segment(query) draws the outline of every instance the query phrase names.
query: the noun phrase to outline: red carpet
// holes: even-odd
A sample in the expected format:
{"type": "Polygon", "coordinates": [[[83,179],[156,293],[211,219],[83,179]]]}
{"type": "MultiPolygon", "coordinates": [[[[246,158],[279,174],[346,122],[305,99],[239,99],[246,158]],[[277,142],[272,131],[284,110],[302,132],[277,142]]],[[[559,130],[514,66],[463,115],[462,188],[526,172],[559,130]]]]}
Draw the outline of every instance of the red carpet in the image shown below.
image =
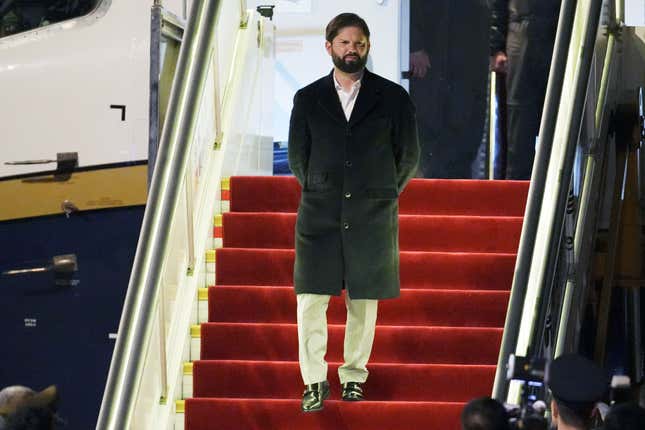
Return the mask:
{"type": "Polygon", "coordinates": [[[400,199],[401,298],[380,302],[377,331],[365,389],[369,402],[350,403],[339,401],[339,384],[336,370],[341,360],[345,313],[342,297],[332,299],[328,313],[329,327],[328,361],[332,396],[321,413],[301,414],[299,400],[303,389],[297,361],[297,335],[295,321],[295,297],[292,286],[294,224],[300,189],[293,177],[235,177],[231,179],[230,212],[223,216],[223,244],[216,254],[216,285],[209,288],[209,323],[202,324],[202,359],[194,363],[194,398],[186,401],[185,425],[187,430],[366,430],[459,429],[459,415],[464,403],[476,396],[490,395],[513,271],[528,183],[513,181],[413,180],[400,199]]]}

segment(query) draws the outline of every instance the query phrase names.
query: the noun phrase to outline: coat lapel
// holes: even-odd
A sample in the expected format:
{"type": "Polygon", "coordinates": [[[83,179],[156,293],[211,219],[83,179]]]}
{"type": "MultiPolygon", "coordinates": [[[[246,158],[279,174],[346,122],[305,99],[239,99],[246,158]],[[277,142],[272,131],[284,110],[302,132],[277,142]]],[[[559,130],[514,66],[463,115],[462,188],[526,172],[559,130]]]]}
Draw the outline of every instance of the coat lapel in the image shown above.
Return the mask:
{"type": "Polygon", "coordinates": [[[347,122],[335,87],[333,75],[333,68],[332,71],[323,81],[319,97],[319,103],[326,112],[338,121],[346,124],[347,122]]]}
{"type": "Polygon", "coordinates": [[[381,95],[381,89],[376,84],[371,73],[366,68],[361,83],[361,87],[350,118],[349,124],[352,126],[361,121],[374,107],[380,99],[381,95]]]}

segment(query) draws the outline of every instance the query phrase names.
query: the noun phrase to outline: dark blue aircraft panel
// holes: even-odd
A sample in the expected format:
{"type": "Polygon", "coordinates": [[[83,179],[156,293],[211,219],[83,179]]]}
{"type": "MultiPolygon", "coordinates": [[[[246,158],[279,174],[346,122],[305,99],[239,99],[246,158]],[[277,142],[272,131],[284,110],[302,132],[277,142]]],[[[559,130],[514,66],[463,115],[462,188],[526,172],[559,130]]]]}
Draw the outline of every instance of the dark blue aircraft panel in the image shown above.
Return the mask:
{"type": "Polygon", "coordinates": [[[19,384],[39,390],[53,384],[58,386],[60,395],[59,414],[68,424],[68,429],[89,429],[95,427],[114,343],[109,334],[117,332],[121,309],[126,291],[144,210],[143,206],[74,213],[68,220],[64,215],[34,218],[0,223],[0,271],[50,265],[52,256],[67,254],[77,254],[79,271],[68,280],[71,285],[65,286],[50,272],[13,275],[0,275],[0,326],[4,333],[0,357],[0,387],[19,384]]]}

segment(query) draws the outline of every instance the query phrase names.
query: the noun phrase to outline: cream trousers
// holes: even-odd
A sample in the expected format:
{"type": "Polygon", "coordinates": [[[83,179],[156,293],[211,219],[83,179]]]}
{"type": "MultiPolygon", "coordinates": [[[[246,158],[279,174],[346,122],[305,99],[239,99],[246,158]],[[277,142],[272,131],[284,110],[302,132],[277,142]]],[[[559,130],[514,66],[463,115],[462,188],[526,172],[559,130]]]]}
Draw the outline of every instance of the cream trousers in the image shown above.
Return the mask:
{"type": "MultiPolygon", "coordinates": [[[[328,367],[325,357],[327,350],[327,320],[326,313],[331,295],[297,294],[297,314],[300,369],[304,384],[308,385],[326,380],[328,367]]],[[[365,382],[368,375],[367,364],[372,350],[377,314],[378,300],[352,300],[345,293],[345,301],[347,312],[347,317],[344,341],[344,363],[339,367],[338,371],[341,384],[348,382],[365,382]]]]}

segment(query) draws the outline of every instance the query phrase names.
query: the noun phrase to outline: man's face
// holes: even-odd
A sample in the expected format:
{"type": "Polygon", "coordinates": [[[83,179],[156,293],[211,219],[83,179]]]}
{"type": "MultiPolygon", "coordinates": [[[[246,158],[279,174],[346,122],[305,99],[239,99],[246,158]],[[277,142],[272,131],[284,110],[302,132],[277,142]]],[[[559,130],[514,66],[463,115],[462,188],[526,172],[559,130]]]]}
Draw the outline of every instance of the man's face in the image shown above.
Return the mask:
{"type": "Polygon", "coordinates": [[[346,73],[356,73],[363,69],[366,64],[370,46],[369,41],[360,28],[354,26],[342,28],[330,44],[327,40],[325,45],[328,53],[331,55],[333,63],[337,68],[346,73]]]}

